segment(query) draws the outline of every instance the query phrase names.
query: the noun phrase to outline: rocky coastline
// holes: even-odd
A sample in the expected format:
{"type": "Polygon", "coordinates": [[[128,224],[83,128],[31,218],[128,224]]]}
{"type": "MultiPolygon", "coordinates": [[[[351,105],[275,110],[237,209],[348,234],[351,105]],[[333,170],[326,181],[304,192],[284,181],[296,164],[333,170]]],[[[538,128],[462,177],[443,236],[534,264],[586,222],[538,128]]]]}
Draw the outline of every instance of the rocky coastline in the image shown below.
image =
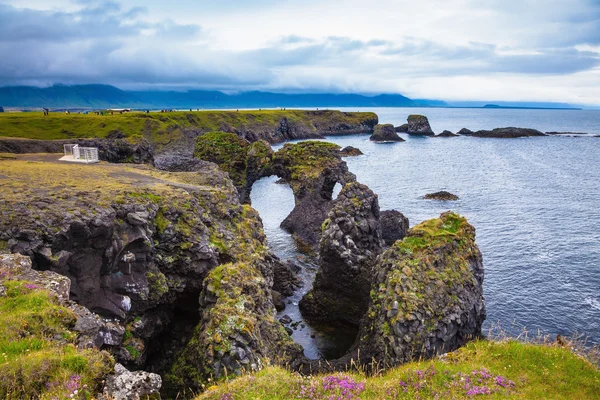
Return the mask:
{"type": "MultiPolygon", "coordinates": [[[[269,144],[306,135],[343,134],[372,131],[377,140],[398,137],[397,132],[430,137],[434,135],[426,116],[411,115],[405,128],[377,124],[377,118],[369,117],[360,124],[315,121],[309,134],[284,116],[276,133],[239,128],[197,133],[171,146],[158,146],[145,138],[80,139],[82,144],[99,146],[103,159],[111,162],[92,166],[61,164],[46,155],[29,155],[0,160],[0,308],[14,297],[41,296],[55,318],[50,332],[29,324],[20,335],[39,338],[41,345],[33,351],[74,352],[95,367],[81,368],[90,395],[100,398],[189,398],[205,389],[212,382],[278,365],[303,374],[359,369],[389,368],[451,352],[480,337],[486,311],[483,290],[484,269],[473,226],[463,217],[450,211],[409,228],[409,220],[398,210],[380,210],[378,195],[359,181],[342,158],[361,152],[320,141],[287,143],[275,152],[269,144]],[[280,225],[296,239],[299,250],[316,258],[318,267],[314,284],[298,305],[306,321],[333,326],[348,324],[359,333],[342,357],[332,360],[309,360],[276,316],[300,285],[297,266],[279,259],[269,249],[259,214],[250,206],[250,193],[256,180],[275,175],[292,189],[296,206],[280,225]],[[173,151],[191,140],[194,146],[183,152],[173,151]],[[336,199],[332,193],[338,183],[342,188],[336,199]],[[58,315],[68,313],[68,321],[58,315]]],[[[31,397],[53,394],[66,385],[76,369],[68,364],[48,372],[43,378],[57,386],[31,383],[31,397]]],[[[17,139],[2,139],[0,150],[15,153],[61,149],[63,141],[49,143],[17,139]]],[[[514,127],[474,132],[463,129],[457,134],[481,137],[544,136],[538,131],[514,127]]],[[[7,366],[22,374],[27,355],[17,353],[7,366]]],[[[438,192],[429,197],[441,200],[458,200],[452,193],[438,192]]],[[[0,380],[0,396],[16,389],[0,380]]],[[[447,131],[437,136],[457,136],[447,131]]]]}

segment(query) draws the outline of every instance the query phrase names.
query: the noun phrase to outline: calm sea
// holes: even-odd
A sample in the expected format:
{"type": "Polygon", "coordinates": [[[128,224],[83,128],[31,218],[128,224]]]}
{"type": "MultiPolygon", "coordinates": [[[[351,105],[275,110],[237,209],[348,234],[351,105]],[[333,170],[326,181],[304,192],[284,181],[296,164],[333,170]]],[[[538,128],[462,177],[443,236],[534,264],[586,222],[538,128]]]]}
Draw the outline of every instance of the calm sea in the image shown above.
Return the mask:
{"type": "MultiPolygon", "coordinates": [[[[346,158],[350,170],[365,184],[378,194],[381,209],[398,209],[409,218],[411,226],[451,209],[465,216],[477,228],[477,242],[484,256],[485,275],[484,290],[488,314],[485,329],[498,324],[512,335],[524,332],[567,335],[577,333],[587,335],[591,343],[600,343],[600,137],[544,137],[513,139],[490,139],[466,137],[444,138],[416,138],[405,135],[406,143],[376,144],[369,141],[367,135],[327,138],[341,146],[351,145],[362,150],[365,156],[346,158]],[[446,189],[461,198],[455,202],[426,201],[421,198],[425,193],[446,189]]],[[[402,124],[411,112],[427,115],[434,131],[440,132],[445,129],[456,131],[463,127],[474,130],[508,126],[534,128],[544,131],[568,131],[600,134],[600,111],[448,109],[377,108],[373,109],[346,109],[354,111],[370,110],[378,113],[381,123],[402,124]]],[[[290,187],[276,184],[272,176],[257,182],[252,192],[252,204],[261,214],[271,248],[282,257],[302,260],[288,234],[279,228],[279,224],[292,209],[294,202],[290,187]]],[[[333,357],[337,356],[335,340],[321,330],[299,325],[292,336],[304,346],[307,356],[315,358],[321,355],[333,357]]],[[[295,303],[303,296],[301,291],[282,314],[288,314],[295,320],[302,320],[295,303]]],[[[304,276],[310,286],[312,264],[304,263],[304,276]]]]}

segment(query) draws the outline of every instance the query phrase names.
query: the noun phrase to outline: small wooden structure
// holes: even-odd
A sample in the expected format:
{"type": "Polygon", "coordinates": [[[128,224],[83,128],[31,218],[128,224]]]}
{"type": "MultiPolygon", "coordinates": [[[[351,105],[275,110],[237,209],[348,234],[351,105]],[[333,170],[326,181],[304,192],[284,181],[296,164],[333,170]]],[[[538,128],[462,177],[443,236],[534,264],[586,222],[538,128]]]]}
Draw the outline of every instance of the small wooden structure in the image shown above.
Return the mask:
{"type": "Polygon", "coordinates": [[[64,144],[64,156],[59,160],[64,161],[87,163],[99,163],[98,148],[88,147],[81,147],[77,144],[64,144]]]}

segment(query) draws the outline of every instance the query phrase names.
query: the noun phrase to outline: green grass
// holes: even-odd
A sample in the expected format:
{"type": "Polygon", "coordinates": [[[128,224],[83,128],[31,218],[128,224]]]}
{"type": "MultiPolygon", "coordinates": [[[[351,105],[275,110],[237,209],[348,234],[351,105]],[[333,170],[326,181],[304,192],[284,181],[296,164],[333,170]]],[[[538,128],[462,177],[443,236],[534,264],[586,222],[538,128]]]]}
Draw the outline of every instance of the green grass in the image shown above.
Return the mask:
{"type": "MultiPolygon", "coordinates": [[[[499,341],[480,340],[472,342],[455,352],[438,359],[409,363],[370,377],[358,372],[302,377],[278,367],[269,367],[255,374],[249,374],[211,387],[195,400],[232,399],[274,400],[279,399],[325,399],[334,394],[336,399],[341,391],[337,385],[326,391],[322,382],[332,376],[363,385],[365,389],[352,391],[362,400],[433,398],[448,399],[472,398],[466,394],[474,386],[489,389],[490,393],[472,396],[476,398],[555,399],[600,399],[600,372],[596,366],[565,348],[552,345],[527,344],[513,340],[499,341]],[[312,389],[313,397],[307,395],[312,389]],[[464,388],[470,379],[469,388],[464,388]],[[497,380],[505,386],[498,385],[497,380]]],[[[341,399],[353,398],[342,395],[341,399]]]]}
{"type": "Polygon", "coordinates": [[[331,127],[340,124],[348,125],[366,123],[378,119],[375,113],[342,113],[338,111],[270,110],[248,110],[246,111],[205,111],[160,113],[156,112],[149,113],[135,112],[102,116],[93,114],[70,114],[52,113],[46,117],[41,112],[21,113],[0,113],[0,137],[6,137],[47,140],[82,138],[104,138],[112,132],[119,131],[131,140],[143,136],[157,144],[166,144],[175,138],[182,137],[185,128],[193,128],[202,132],[244,130],[251,130],[275,132],[282,118],[287,118],[289,124],[303,124],[308,130],[323,132],[331,131],[331,127]]]}
{"type": "Polygon", "coordinates": [[[75,398],[89,398],[99,389],[102,379],[112,370],[114,361],[107,353],[92,349],[82,350],[75,347],[75,333],[70,330],[76,321],[75,315],[68,309],[60,305],[54,296],[33,284],[21,281],[3,281],[2,285],[6,288],[6,295],[0,297],[0,398],[7,399],[38,398],[67,398],[76,388],[80,396],[75,398]]]}

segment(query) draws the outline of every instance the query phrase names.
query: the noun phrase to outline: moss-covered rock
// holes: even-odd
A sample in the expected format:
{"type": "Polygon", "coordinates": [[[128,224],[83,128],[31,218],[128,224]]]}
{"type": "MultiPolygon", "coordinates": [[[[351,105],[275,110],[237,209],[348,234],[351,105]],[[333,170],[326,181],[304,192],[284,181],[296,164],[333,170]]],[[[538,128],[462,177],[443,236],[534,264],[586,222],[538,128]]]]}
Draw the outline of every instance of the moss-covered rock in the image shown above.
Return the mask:
{"type": "Polygon", "coordinates": [[[404,140],[397,134],[393,125],[391,124],[378,124],[375,128],[373,133],[370,138],[371,142],[372,141],[383,143],[390,142],[403,142],[404,140]]]}
{"type": "Polygon", "coordinates": [[[448,212],[435,219],[424,222],[412,228],[403,240],[397,242],[380,256],[373,270],[374,276],[371,293],[371,305],[361,324],[357,346],[366,358],[374,357],[384,365],[393,365],[453,350],[481,334],[481,326],[485,317],[485,308],[483,296],[483,268],[481,254],[475,242],[475,229],[461,216],[448,212]]]}

